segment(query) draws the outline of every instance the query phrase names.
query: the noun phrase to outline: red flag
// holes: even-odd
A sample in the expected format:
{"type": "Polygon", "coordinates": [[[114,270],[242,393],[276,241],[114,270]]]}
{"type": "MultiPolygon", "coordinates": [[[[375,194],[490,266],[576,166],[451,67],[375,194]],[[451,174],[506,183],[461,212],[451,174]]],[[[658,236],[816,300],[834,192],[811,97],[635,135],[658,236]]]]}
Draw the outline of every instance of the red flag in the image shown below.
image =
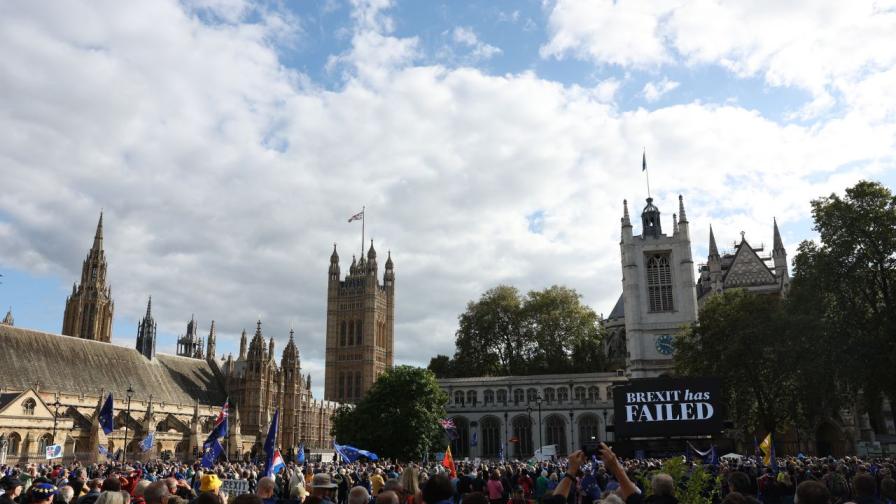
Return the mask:
{"type": "Polygon", "coordinates": [[[442,461],[441,465],[447,469],[448,469],[452,478],[456,478],[457,474],[455,464],[450,450],[450,446],[448,446],[442,461]]]}

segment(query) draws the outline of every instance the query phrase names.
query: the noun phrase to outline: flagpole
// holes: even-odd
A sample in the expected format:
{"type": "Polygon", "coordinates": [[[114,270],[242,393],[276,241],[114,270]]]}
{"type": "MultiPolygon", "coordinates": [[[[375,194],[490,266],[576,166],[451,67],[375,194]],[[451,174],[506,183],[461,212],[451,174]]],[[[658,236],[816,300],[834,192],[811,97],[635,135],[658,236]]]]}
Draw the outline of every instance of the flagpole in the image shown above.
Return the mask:
{"type": "Polygon", "coordinates": [[[361,251],[360,260],[363,260],[364,256],[365,235],[366,213],[365,215],[366,207],[362,205],[362,213],[361,211],[362,217],[361,216],[362,224],[362,230],[361,251]]]}
{"type": "Polygon", "coordinates": [[[647,189],[649,199],[651,195],[649,180],[649,171],[647,170],[646,159],[646,147],[645,148],[644,146],[642,159],[643,163],[643,171],[645,172],[647,189]]]}

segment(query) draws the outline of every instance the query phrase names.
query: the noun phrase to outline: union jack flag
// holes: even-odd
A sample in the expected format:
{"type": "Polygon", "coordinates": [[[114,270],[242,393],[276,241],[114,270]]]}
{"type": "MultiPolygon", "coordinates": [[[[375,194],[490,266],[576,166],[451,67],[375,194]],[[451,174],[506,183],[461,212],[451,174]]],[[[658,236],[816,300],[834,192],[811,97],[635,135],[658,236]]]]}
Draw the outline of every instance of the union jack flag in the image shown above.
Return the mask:
{"type": "Polygon", "coordinates": [[[442,427],[447,430],[448,429],[454,429],[457,427],[452,419],[440,419],[439,422],[442,427]]]}
{"type": "Polygon", "coordinates": [[[355,214],[348,219],[349,224],[350,223],[356,220],[363,220],[364,216],[364,212],[362,209],[362,211],[356,214],[355,214]]]}

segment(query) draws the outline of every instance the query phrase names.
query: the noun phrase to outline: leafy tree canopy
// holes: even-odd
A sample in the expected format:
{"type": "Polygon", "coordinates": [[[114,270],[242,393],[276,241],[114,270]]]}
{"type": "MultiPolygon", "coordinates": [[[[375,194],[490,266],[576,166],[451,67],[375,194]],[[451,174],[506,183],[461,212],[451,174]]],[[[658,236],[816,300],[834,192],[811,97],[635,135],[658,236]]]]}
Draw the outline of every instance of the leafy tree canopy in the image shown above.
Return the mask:
{"type": "Polygon", "coordinates": [[[351,445],[374,452],[380,456],[402,460],[419,460],[425,452],[445,449],[442,445],[443,429],[437,421],[445,417],[444,407],[447,401],[447,396],[438,385],[432,372],[425,369],[408,366],[397,366],[386,371],[380,376],[362,400],[356,406],[342,405],[334,415],[332,433],[338,443],[351,445]]]}

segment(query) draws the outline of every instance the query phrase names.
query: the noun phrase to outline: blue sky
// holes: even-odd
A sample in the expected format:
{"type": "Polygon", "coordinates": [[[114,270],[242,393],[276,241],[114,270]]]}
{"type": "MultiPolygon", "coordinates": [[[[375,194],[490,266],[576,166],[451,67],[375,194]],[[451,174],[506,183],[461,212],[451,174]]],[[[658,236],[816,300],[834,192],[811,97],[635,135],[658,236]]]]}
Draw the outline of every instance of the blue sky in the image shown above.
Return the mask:
{"type": "Polygon", "coordinates": [[[4,196],[0,201],[0,307],[12,306],[17,325],[58,333],[65,300],[89,248],[100,208],[106,211],[106,249],[115,304],[114,342],[132,346],[137,321],[151,294],[163,351],[171,352],[192,313],[204,328],[215,319],[222,350],[235,351],[239,332],[260,317],[282,350],[290,326],[295,327],[305,369],[322,378],[325,275],[332,243],[337,241],[344,270],[358,247],[359,229],[345,220],[366,204],[368,233],[380,254],[392,250],[398,284],[397,361],[423,365],[434,353],[451,353],[457,316],[468,301],[501,282],[532,290],[559,283],[577,289],[597,312],[609,312],[619,294],[618,224],[624,197],[637,213],[646,195],[640,152],[646,147],[653,194],[668,224],[681,193],[689,211],[695,256],[704,257],[710,223],[721,245],[730,244],[744,231],[751,243],[770,243],[772,218],[777,218],[791,254],[800,240],[813,238],[809,201],[869,177],[896,188],[893,151],[896,140],[896,44],[896,5],[891,1],[758,3],[749,7],[712,0],[679,2],[620,1],[422,2],[375,0],[257,3],[240,0],[172,0],[131,4],[69,1],[52,4],[20,3],[0,5],[0,123],[9,134],[0,140],[4,196]]]}

